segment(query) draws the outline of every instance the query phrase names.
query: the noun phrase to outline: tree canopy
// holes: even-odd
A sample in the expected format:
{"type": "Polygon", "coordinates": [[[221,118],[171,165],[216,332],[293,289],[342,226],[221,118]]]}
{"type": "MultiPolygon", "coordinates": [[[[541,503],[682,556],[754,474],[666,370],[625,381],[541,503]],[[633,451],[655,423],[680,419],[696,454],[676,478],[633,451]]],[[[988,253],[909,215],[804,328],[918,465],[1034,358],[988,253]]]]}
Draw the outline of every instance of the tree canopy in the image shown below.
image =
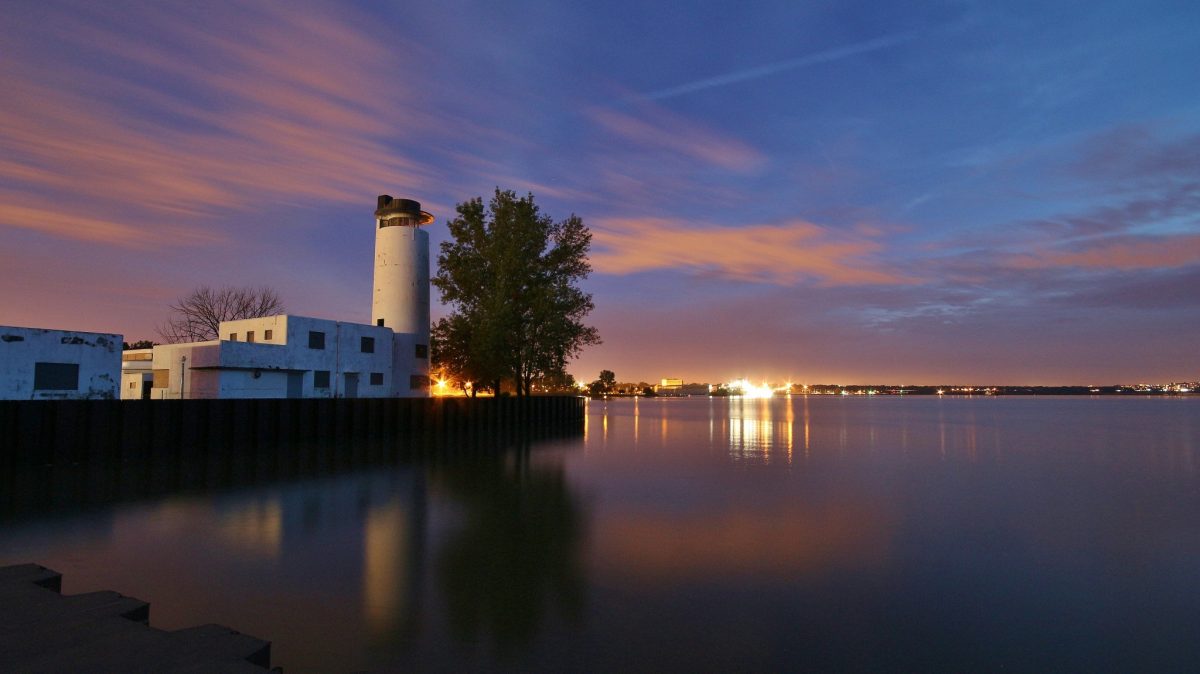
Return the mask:
{"type": "Polygon", "coordinates": [[[616,388],[616,381],[615,372],[608,370],[602,370],[597,380],[593,381],[589,386],[590,392],[594,395],[598,395],[613,392],[616,388]]]}
{"type": "Polygon", "coordinates": [[[225,321],[274,315],[284,312],[283,303],[276,291],[268,287],[223,287],[215,289],[207,286],[201,286],[168,307],[171,313],[166,322],[156,330],[166,343],[218,340],[219,323],[225,321]]]}
{"type": "Polygon", "coordinates": [[[531,193],[523,197],[497,188],[488,206],[478,197],[457,205],[457,215],[448,225],[451,239],[441,244],[436,277],[432,281],[453,312],[433,326],[436,360],[448,375],[499,391],[500,380],[511,379],[518,395],[528,395],[535,380],[562,372],[567,361],[579,354],[584,346],[601,342],[597,331],[582,321],[594,307],[591,296],[576,285],[592,271],[587,258],[592,234],[576,214],[557,222],[540,211],[531,193]]]}

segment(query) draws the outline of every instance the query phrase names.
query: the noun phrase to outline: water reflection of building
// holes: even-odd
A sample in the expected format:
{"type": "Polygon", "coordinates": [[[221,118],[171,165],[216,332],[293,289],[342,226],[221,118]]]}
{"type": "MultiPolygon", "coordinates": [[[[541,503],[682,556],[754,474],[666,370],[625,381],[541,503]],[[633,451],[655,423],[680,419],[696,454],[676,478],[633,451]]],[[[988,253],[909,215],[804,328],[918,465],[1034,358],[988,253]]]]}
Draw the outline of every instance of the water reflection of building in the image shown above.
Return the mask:
{"type": "Polygon", "coordinates": [[[264,499],[239,500],[235,506],[223,508],[218,507],[216,527],[219,536],[224,544],[233,546],[246,553],[265,558],[278,558],[282,548],[282,523],[283,519],[282,506],[279,499],[273,497],[264,499]]]}
{"type": "Polygon", "coordinates": [[[215,527],[223,543],[256,556],[273,559],[286,558],[288,563],[279,565],[277,582],[321,595],[361,596],[361,616],[368,635],[374,640],[388,641],[419,627],[418,599],[424,542],[425,492],[423,474],[415,470],[389,470],[302,481],[272,489],[268,497],[229,497],[218,500],[215,527]]]}
{"type": "Polygon", "coordinates": [[[426,537],[427,499],[423,472],[414,475],[414,480],[408,491],[409,499],[394,499],[371,510],[367,515],[364,528],[363,592],[365,616],[369,630],[376,638],[405,635],[417,629],[420,625],[421,593],[426,537]]]}

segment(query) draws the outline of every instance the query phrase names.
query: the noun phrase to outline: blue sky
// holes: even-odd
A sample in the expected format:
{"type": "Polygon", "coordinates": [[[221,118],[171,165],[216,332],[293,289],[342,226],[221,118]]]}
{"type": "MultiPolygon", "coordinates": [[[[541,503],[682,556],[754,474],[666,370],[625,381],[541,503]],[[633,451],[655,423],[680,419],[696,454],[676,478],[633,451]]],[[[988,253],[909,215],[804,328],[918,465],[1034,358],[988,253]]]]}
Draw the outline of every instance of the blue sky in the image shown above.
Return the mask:
{"type": "Polygon", "coordinates": [[[499,187],[530,192],[556,218],[577,212],[594,231],[593,320],[604,339],[570,368],[581,379],[612,368],[621,380],[765,378],[817,382],[1107,383],[1200,377],[1194,340],[1200,324],[1200,73],[1200,7],[1194,3],[602,3],[18,2],[9,3],[0,36],[0,222],[0,323],[122,332],[132,339],[151,337],[169,302],[198,284],[269,284],[280,290],[291,312],[360,321],[369,319],[373,199],[379,192],[416,198],[441,219],[459,202],[499,187]]]}

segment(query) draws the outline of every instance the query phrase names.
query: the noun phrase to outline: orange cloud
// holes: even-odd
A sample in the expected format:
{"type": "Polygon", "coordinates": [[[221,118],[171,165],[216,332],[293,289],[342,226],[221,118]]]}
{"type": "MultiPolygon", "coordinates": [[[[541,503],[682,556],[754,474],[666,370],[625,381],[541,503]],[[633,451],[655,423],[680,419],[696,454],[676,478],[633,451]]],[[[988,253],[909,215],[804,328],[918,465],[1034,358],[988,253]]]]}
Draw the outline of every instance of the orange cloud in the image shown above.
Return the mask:
{"type": "Polygon", "coordinates": [[[1200,262],[1200,234],[1142,240],[1125,237],[1110,241],[1105,241],[1079,251],[1046,251],[1016,257],[1011,260],[1012,266],[1019,268],[1077,267],[1099,269],[1133,270],[1178,267],[1200,262]]]}
{"type": "Polygon", "coordinates": [[[735,280],[791,285],[812,279],[824,285],[893,284],[914,282],[872,259],[883,247],[879,241],[858,232],[851,237],[839,236],[815,224],[797,221],[776,225],[752,225],[737,227],[717,227],[677,220],[645,218],[602,221],[593,231],[595,249],[590,258],[596,271],[613,274],[625,274],[664,269],[711,273],[735,280]]]}

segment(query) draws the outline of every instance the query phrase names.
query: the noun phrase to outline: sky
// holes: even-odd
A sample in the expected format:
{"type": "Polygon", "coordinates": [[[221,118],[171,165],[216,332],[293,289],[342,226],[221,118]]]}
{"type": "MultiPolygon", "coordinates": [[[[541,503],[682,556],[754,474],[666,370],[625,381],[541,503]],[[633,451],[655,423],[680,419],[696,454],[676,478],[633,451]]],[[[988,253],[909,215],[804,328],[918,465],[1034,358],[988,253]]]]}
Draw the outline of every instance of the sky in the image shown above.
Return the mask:
{"type": "Polygon", "coordinates": [[[553,218],[578,214],[593,232],[590,321],[604,339],[568,366],[581,381],[612,369],[620,381],[759,379],[816,383],[1104,384],[1200,380],[1200,4],[1193,2],[636,2],[632,1],[228,2],[8,0],[0,34],[0,324],[122,333],[128,340],[153,339],[170,303],[198,285],[267,285],[279,290],[290,313],[359,322],[370,321],[375,196],[385,193],[419,200],[438,220],[429,227],[435,255],[456,204],[499,188],[531,193],[553,218]]]}

